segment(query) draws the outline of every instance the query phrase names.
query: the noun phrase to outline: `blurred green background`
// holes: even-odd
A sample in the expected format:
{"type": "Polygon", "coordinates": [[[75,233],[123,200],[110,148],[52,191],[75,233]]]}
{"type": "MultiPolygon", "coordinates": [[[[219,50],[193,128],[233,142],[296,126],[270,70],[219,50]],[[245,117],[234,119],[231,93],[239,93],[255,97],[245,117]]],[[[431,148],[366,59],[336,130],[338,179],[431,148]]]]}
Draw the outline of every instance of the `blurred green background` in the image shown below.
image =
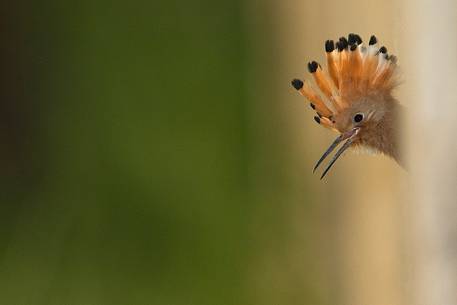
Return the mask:
{"type": "MultiPolygon", "coordinates": [[[[280,59],[279,48],[270,41],[269,33],[275,26],[262,3],[251,20],[246,18],[246,1],[95,1],[20,1],[1,4],[1,68],[0,157],[1,179],[0,304],[57,304],[79,305],[102,304],[330,304],[322,266],[326,262],[320,248],[312,249],[323,234],[311,220],[320,214],[308,200],[306,185],[289,186],[285,169],[287,153],[279,130],[289,118],[276,115],[274,105],[281,102],[269,85],[277,80],[268,64],[280,59]],[[259,94],[266,110],[257,116],[253,100],[259,94]],[[304,227],[294,228],[289,213],[297,215],[304,227]],[[249,37],[258,35],[260,40],[254,43],[249,37]],[[259,75],[254,86],[249,80],[259,75]]],[[[301,175],[304,169],[300,167],[292,174],[301,175]]],[[[283,87],[289,89],[287,77],[283,87]]]]}

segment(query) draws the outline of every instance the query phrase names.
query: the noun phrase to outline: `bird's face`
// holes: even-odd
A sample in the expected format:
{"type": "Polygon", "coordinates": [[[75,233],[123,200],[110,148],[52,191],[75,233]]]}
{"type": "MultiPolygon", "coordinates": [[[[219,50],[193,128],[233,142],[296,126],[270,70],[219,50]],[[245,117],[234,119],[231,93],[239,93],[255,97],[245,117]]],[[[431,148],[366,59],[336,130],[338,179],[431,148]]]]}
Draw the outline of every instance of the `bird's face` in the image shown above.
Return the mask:
{"type": "Polygon", "coordinates": [[[321,163],[341,142],[345,142],[332,159],[327,167],[322,174],[321,179],[323,178],[343,152],[350,147],[361,143],[363,138],[369,137],[378,124],[379,121],[384,117],[386,110],[384,102],[374,97],[364,97],[364,98],[354,102],[347,108],[339,112],[332,118],[334,126],[340,134],[325,152],[319,160],[314,168],[315,171],[321,163]]]}
{"type": "Polygon", "coordinates": [[[347,108],[335,115],[334,120],[334,124],[337,130],[342,134],[346,133],[354,129],[360,129],[359,133],[362,133],[374,124],[375,125],[382,119],[385,113],[385,109],[384,102],[379,100],[375,98],[364,98],[359,100],[352,103],[351,106],[347,108]]]}

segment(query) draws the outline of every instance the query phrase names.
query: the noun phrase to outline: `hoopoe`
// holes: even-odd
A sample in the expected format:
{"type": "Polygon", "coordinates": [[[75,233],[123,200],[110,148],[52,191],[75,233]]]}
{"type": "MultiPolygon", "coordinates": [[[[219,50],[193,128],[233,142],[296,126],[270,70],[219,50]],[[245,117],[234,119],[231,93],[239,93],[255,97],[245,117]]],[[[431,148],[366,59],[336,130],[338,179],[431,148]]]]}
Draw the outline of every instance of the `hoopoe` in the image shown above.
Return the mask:
{"type": "Polygon", "coordinates": [[[345,150],[351,147],[366,147],[394,158],[403,167],[399,144],[399,123],[403,107],[392,95],[392,91],[399,83],[399,75],[396,56],[387,54],[386,46],[378,47],[378,42],[376,36],[371,36],[368,46],[364,45],[360,36],[356,34],[349,34],[348,38],[342,36],[336,43],[329,39],[325,43],[327,70],[322,69],[321,65],[314,61],[308,63],[308,70],[312,75],[319,90],[314,89],[311,84],[298,79],[292,80],[292,86],[310,101],[310,106],[318,113],[314,118],[317,123],[340,134],[318,161],[313,170],[313,173],[322,162],[339,144],[343,143],[331,160],[321,176],[321,180],[345,150]]]}
{"type": "Polygon", "coordinates": [[[386,154],[394,159],[403,167],[403,160],[400,153],[399,132],[399,123],[403,107],[392,95],[392,91],[399,83],[399,76],[396,57],[387,53],[386,47],[378,47],[378,42],[376,36],[371,36],[367,47],[358,34],[349,34],[348,38],[342,36],[336,43],[332,40],[326,40],[325,45],[327,68],[327,72],[315,61],[308,63],[308,69],[321,92],[314,89],[310,83],[296,79],[292,80],[292,86],[311,102],[310,106],[318,113],[313,119],[319,124],[340,134],[315,165],[313,172],[340,143],[344,142],[329,163],[322,174],[321,179],[326,175],[332,166],[345,150],[351,147],[366,147],[377,152],[386,154]]]}

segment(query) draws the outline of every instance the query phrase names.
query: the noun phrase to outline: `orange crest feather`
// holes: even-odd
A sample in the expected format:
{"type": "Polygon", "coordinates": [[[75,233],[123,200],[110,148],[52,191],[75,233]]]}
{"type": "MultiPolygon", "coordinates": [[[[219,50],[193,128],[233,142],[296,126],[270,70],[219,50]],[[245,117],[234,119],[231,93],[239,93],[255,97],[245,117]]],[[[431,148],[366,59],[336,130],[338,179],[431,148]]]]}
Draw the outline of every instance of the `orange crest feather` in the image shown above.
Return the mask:
{"type": "Polygon", "coordinates": [[[327,72],[314,60],[308,64],[308,70],[312,75],[319,90],[313,89],[309,84],[297,79],[292,80],[292,86],[311,102],[311,106],[317,111],[319,120],[315,120],[325,127],[334,128],[332,118],[336,114],[350,106],[354,102],[361,98],[372,94],[388,96],[398,83],[396,57],[392,55],[388,55],[385,47],[378,48],[376,36],[371,36],[368,46],[364,46],[359,35],[349,34],[348,40],[342,36],[336,44],[331,40],[326,41],[325,45],[327,66],[327,72]]]}

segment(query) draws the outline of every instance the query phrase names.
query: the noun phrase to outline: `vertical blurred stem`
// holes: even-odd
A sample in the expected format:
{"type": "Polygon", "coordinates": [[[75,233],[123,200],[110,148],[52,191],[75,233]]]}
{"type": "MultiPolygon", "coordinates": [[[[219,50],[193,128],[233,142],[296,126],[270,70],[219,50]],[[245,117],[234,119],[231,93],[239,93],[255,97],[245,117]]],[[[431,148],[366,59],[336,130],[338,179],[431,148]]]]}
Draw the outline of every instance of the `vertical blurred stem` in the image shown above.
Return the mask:
{"type": "Polygon", "coordinates": [[[455,38],[455,31],[457,24],[457,5],[455,1],[443,0],[432,2],[425,0],[414,1],[409,0],[404,3],[402,10],[405,20],[404,44],[408,49],[408,62],[404,73],[411,77],[409,87],[412,119],[409,131],[409,148],[412,161],[412,194],[413,200],[410,206],[409,214],[412,219],[411,236],[412,244],[411,255],[414,267],[411,291],[413,303],[418,305],[435,304],[446,305],[457,304],[457,219],[456,188],[457,162],[455,157],[457,145],[454,139],[457,126],[455,115],[457,108],[455,89],[457,82],[457,42],[455,38]],[[433,42],[439,42],[439,46],[433,42]]]}

